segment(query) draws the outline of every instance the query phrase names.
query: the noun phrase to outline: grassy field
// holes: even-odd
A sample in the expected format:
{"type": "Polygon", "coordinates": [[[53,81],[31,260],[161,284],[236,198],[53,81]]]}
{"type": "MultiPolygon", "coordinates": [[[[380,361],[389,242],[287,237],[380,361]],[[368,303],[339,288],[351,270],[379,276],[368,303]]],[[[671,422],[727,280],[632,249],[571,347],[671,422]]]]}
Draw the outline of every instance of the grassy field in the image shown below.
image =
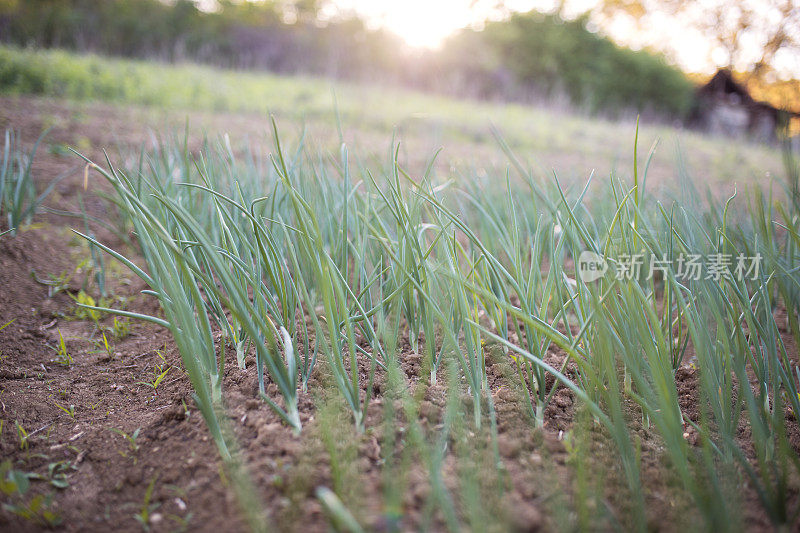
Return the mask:
{"type": "MultiPolygon", "coordinates": [[[[192,118],[192,125],[215,134],[229,127],[213,117],[222,112],[261,117],[251,129],[263,140],[267,128],[264,120],[269,112],[293,126],[283,134],[292,139],[302,124],[317,148],[337,153],[340,135],[363,156],[378,154],[384,160],[394,131],[402,142],[401,151],[405,163],[420,171],[437,149],[444,148],[438,169],[447,172],[453,166],[470,173],[475,168],[501,171],[507,162],[494,139],[493,126],[507,143],[539,176],[548,177],[554,169],[562,179],[584,181],[592,170],[605,179],[612,171],[625,179],[631,179],[633,134],[636,120],[634,116],[616,122],[550,108],[457,100],[379,86],[359,86],[314,79],[218,70],[194,65],[175,66],[83,56],[57,51],[32,51],[0,47],[0,95],[30,94],[74,101],[100,101],[147,107],[143,114],[161,118],[165,109],[173,118],[167,129],[180,129],[188,113],[192,118]],[[212,117],[198,113],[215,112],[212,117]]],[[[712,139],[667,125],[643,124],[639,133],[644,152],[656,141],[660,142],[649,171],[651,184],[674,184],[682,170],[675,155],[679,152],[686,170],[702,191],[705,185],[731,192],[734,184],[765,183],[784,174],[777,148],[726,139],[712,139]]],[[[155,126],[165,129],[163,120],[155,126]]]]}
{"type": "Polygon", "coordinates": [[[800,206],[778,193],[799,169],[774,148],[709,138],[660,126],[604,121],[553,110],[461,101],[375,88],[337,86],[338,124],[326,82],[3,49],[2,63],[3,89],[71,99],[71,103],[7,96],[10,127],[24,128],[22,114],[38,114],[31,131],[50,121],[58,135],[31,154],[31,139],[7,136],[0,185],[2,276],[13,298],[0,295],[0,346],[10,379],[4,392],[3,475],[7,524],[165,528],[261,530],[690,530],[792,529],[800,512],[800,369],[798,362],[800,291],[800,206]],[[80,287],[67,276],[46,281],[47,295],[27,297],[28,266],[55,260],[70,240],[64,226],[76,229],[80,287]],[[29,226],[41,200],[36,194],[68,161],[81,169],[66,176],[44,228],[29,226]],[[151,136],[124,138],[108,162],[97,158],[98,149],[132,124],[160,128],[151,136]],[[48,331],[55,356],[41,357],[29,335],[5,336],[23,325],[26,331],[48,331]],[[52,317],[32,313],[60,292],[73,293],[52,317]],[[87,135],[85,160],[65,150],[70,135],[87,135]],[[53,208],[80,207],[71,218],[53,218],[53,208]],[[56,243],[36,256],[40,231],[56,243]],[[25,84],[32,71],[44,78],[40,90],[25,84]],[[189,138],[172,135],[189,115],[189,138]],[[80,497],[91,488],[106,508],[80,497]],[[52,454],[65,452],[63,479],[52,454]],[[653,155],[647,149],[657,136],[666,141],[653,155]],[[79,100],[108,100],[127,107],[79,100]]]}

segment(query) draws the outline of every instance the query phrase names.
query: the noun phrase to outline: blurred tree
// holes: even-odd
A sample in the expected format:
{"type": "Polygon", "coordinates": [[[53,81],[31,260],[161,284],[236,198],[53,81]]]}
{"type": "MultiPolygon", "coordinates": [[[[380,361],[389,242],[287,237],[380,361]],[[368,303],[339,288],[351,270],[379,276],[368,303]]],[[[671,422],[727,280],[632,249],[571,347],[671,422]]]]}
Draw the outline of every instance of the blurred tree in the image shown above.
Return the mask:
{"type": "Polygon", "coordinates": [[[663,16],[677,17],[681,22],[700,31],[706,37],[712,39],[717,49],[724,52],[725,59],[716,66],[747,71],[756,78],[762,79],[773,70],[775,57],[780,53],[800,53],[800,2],[795,0],[601,0],[595,12],[602,17],[610,18],[620,15],[627,16],[636,21],[643,31],[651,24],[654,17],[663,16]]]}
{"type": "MultiPolygon", "coordinates": [[[[533,11],[527,13],[516,13],[506,20],[487,24],[483,34],[483,44],[494,52],[494,59],[512,72],[519,83],[533,92],[549,97],[566,94],[573,103],[590,110],[611,113],[624,109],[648,110],[667,115],[681,116],[689,110],[693,96],[692,85],[681,71],[666,64],[661,56],[644,51],[635,51],[619,47],[608,39],[588,30],[588,14],[573,20],[564,20],[557,14],[546,14],[533,11]]],[[[473,59],[482,57],[474,54],[473,59]]]]}
{"type": "MultiPolygon", "coordinates": [[[[588,18],[565,20],[557,14],[517,13],[485,25],[485,31],[466,30],[448,40],[439,51],[410,52],[388,31],[371,29],[356,17],[319,17],[330,0],[216,0],[215,4],[193,0],[0,0],[6,11],[0,11],[0,41],[21,46],[54,47],[119,56],[149,58],[165,61],[201,61],[225,67],[263,69],[281,73],[309,73],[347,79],[378,81],[480,98],[521,99],[544,98],[567,99],[584,109],[612,113],[629,108],[677,117],[684,113],[692,96],[691,85],[679,70],[664,63],[663,58],[647,52],[628,50],[587,29],[588,18]]],[[[502,0],[470,0],[476,7],[502,10],[502,0]]]]}
{"type": "Polygon", "coordinates": [[[321,6],[321,0],[294,0],[292,4],[297,13],[300,20],[313,20],[317,18],[317,14],[321,6]]]}
{"type": "Polygon", "coordinates": [[[19,3],[19,0],[0,0],[0,15],[13,12],[17,7],[19,3]]]}

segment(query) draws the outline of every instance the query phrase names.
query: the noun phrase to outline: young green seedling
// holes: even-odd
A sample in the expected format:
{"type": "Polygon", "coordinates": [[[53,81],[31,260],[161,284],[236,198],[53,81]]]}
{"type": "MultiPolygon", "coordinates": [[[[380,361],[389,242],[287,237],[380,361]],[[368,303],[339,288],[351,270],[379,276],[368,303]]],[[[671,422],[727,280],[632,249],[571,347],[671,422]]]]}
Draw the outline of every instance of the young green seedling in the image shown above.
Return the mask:
{"type": "MultiPolygon", "coordinates": [[[[134,463],[135,465],[138,459],[136,456],[140,448],[140,447],[137,441],[141,428],[137,428],[131,435],[119,429],[114,428],[110,428],[111,431],[123,437],[126,441],[128,443],[129,451],[134,454],[134,463]]],[[[129,453],[120,451],[120,455],[127,458],[129,453]]]]}
{"type": "Polygon", "coordinates": [[[66,343],[59,328],[58,332],[59,336],[59,343],[57,348],[55,349],[56,353],[56,362],[66,366],[70,366],[74,362],[72,357],[69,353],[67,349],[66,343]]]}

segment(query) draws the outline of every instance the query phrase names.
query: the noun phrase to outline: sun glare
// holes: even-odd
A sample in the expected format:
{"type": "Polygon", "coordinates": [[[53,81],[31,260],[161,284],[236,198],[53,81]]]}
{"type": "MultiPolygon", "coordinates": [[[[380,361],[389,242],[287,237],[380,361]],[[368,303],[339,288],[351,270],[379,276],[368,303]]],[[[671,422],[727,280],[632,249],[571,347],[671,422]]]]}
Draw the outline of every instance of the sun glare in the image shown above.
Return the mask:
{"type": "Polygon", "coordinates": [[[468,0],[405,0],[401,1],[385,0],[340,0],[335,3],[341,8],[354,10],[372,23],[383,27],[398,35],[410,46],[434,48],[442,44],[444,39],[460,28],[467,26],[475,21],[476,12],[471,8],[472,1],[468,0]]]}
{"type": "Polygon", "coordinates": [[[411,46],[420,47],[438,47],[444,39],[458,29],[471,23],[469,10],[464,9],[464,2],[456,0],[443,1],[419,0],[407,0],[403,2],[386,2],[387,15],[384,21],[386,27],[400,36],[411,46]]]}
{"type": "Polygon", "coordinates": [[[456,28],[448,21],[448,11],[440,5],[436,6],[431,10],[425,9],[423,1],[417,0],[396,6],[388,13],[384,22],[386,27],[404,39],[409,45],[423,47],[431,47],[439,45],[446,36],[456,28]]]}
{"type": "MultiPolygon", "coordinates": [[[[381,26],[400,36],[408,45],[415,47],[438,48],[446,38],[458,30],[489,18],[493,18],[498,14],[496,0],[334,0],[333,5],[340,10],[356,12],[374,26],[381,26]]],[[[555,5],[555,0],[506,0],[505,4],[508,9],[519,11],[526,11],[533,8],[550,9],[555,5]]],[[[597,0],[579,0],[578,3],[593,2],[597,0]]]]}

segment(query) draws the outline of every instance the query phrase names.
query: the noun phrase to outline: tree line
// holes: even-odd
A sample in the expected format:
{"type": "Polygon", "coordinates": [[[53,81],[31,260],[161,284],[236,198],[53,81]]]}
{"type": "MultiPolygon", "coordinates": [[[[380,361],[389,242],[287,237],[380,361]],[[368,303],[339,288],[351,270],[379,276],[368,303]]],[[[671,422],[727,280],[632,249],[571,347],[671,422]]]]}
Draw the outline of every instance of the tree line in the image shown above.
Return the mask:
{"type": "Polygon", "coordinates": [[[535,12],[515,13],[503,21],[489,22],[480,30],[465,29],[448,39],[440,49],[431,51],[409,51],[398,37],[384,30],[368,28],[364,21],[354,16],[320,20],[317,0],[276,0],[260,2],[218,1],[215,11],[200,10],[194,1],[185,0],[0,0],[0,42],[23,47],[57,48],[115,56],[153,59],[170,62],[193,61],[229,68],[266,70],[278,73],[320,75],[356,81],[383,82],[414,88],[476,98],[523,101],[535,99],[567,99],[572,105],[593,112],[611,114],[628,110],[682,119],[693,103],[693,85],[679,69],[666,63],[661,55],[645,51],[635,51],[617,46],[612,41],[589,30],[588,16],[564,21],[559,15],[535,12]]]}

